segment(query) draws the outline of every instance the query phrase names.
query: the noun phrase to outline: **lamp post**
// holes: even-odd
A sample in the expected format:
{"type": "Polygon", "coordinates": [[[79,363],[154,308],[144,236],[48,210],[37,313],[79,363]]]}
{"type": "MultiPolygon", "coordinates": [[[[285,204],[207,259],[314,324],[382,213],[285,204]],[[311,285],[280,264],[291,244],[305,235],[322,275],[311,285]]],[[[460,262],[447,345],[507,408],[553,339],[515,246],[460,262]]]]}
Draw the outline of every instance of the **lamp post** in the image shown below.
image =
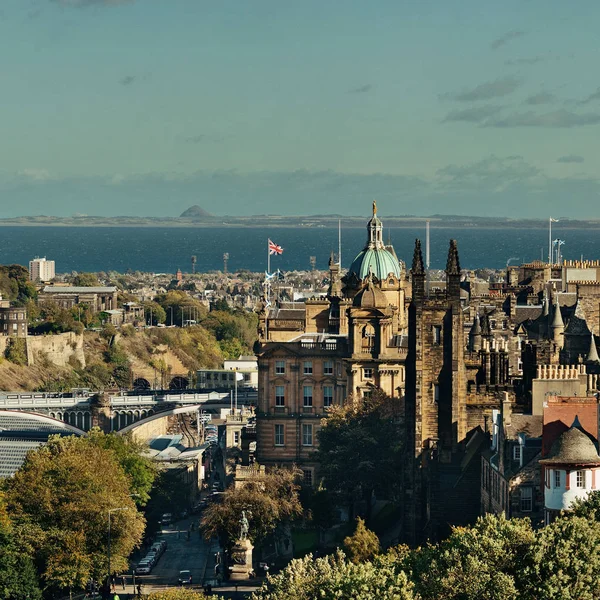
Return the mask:
{"type": "Polygon", "coordinates": [[[119,511],[126,511],[130,509],[127,507],[118,507],[120,508],[115,508],[107,510],[108,514],[108,550],[107,554],[108,558],[108,583],[110,587],[111,571],[111,513],[119,511]]]}

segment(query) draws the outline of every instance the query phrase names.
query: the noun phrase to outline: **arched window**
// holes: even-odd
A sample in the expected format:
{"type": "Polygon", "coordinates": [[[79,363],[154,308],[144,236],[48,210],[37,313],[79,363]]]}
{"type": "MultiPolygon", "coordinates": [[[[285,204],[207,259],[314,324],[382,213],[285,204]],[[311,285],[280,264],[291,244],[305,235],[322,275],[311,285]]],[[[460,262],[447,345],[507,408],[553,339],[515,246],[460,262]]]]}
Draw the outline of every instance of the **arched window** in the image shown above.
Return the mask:
{"type": "Polygon", "coordinates": [[[369,351],[373,349],[375,345],[375,328],[370,324],[368,324],[363,327],[362,334],[362,348],[369,351]]]}

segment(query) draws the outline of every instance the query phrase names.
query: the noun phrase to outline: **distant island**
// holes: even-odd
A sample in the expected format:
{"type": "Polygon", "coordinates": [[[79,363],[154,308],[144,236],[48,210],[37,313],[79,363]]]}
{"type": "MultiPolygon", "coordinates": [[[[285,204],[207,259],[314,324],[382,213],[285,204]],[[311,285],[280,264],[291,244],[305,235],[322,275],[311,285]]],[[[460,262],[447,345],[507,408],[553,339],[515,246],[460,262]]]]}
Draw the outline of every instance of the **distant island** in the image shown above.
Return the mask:
{"type": "MultiPolygon", "coordinates": [[[[7,218],[0,218],[0,226],[46,226],[69,227],[262,227],[337,227],[340,220],[343,228],[365,227],[365,215],[347,216],[336,214],[304,216],[300,215],[288,216],[276,215],[228,216],[214,216],[197,204],[187,209],[177,217],[105,216],[76,215],[61,217],[44,215],[7,218]]],[[[395,229],[421,227],[428,219],[432,228],[509,228],[544,229],[548,227],[548,219],[520,219],[500,217],[486,217],[437,214],[425,217],[411,215],[385,216],[386,227],[395,229]]],[[[600,219],[588,219],[584,220],[561,218],[561,229],[600,229],[600,219]]]]}

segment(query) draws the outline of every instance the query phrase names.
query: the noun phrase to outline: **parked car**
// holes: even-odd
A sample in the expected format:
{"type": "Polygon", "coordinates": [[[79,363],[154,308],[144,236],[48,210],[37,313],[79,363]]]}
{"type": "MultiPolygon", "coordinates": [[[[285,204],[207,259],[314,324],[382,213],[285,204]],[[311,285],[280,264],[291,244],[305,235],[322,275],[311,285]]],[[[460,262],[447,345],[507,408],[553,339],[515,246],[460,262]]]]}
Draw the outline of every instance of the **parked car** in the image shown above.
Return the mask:
{"type": "Polygon", "coordinates": [[[179,574],[179,576],[178,581],[179,585],[191,585],[192,583],[192,576],[190,571],[188,570],[181,570],[179,574]]]}
{"type": "Polygon", "coordinates": [[[136,574],[147,574],[151,573],[152,567],[152,566],[149,561],[145,560],[141,560],[136,569],[136,574]]]}
{"type": "Polygon", "coordinates": [[[164,513],[162,516],[161,520],[161,524],[164,525],[170,525],[172,522],[172,514],[170,513],[164,513]]]}

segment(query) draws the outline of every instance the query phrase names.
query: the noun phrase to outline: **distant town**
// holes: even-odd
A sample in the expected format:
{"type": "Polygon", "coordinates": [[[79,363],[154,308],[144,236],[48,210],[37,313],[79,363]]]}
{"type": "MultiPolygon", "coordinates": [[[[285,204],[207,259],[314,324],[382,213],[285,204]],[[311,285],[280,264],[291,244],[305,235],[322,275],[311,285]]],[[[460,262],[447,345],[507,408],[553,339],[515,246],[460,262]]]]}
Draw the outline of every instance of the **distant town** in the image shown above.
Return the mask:
{"type": "MultiPolygon", "coordinates": [[[[1,502],[17,545],[31,522],[46,534],[31,542],[28,564],[47,596],[75,590],[112,598],[117,589],[131,596],[157,593],[166,586],[185,586],[207,597],[241,593],[256,599],[305,597],[302,586],[327,565],[333,574],[347,569],[349,581],[378,581],[404,598],[552,598],[557,570],[569,569],[573,559],[588,575],[572,598],[588,598],[597,585],[600,512],[599,393],[600,260],[563,260],[559,240],[549,240],[548,259],[495,269],[462,270],[459,240],[449,239],[445,270],[430,270],[429,227],[410,257],[399,257],[383,236],[383,220],[374,201],[363,245],[346,271],[332,252],[327,270],[230,272],[225,254],[222,271],[196,274],[196,256],[190,259],[191,270],[169,274],[100,272],[61,274],[51,257],[32,257],[28,266],[0,266],[0,389],[0,475],[6,500],[1,502]],[[100,540],[81,542],[89,557],[74,575],[64,574],[66,555],[51,559],[49,524],[61,510],[70,536],[81,541],[92,533],[75,515],[91,497],[95,508],[86,519],[100,531],[100,540]],[[480,571],[502,573],[506,595],[493,596],[492,583],[466,581],[476,555],[480,571]],[[101,483],[77,456],[102,463],[117,483],[101,483]],[[39,507],[32,500],[40,480],[47,481],[49,504],[39,507]],[[61,497],[63,484],[82,490],[82,507],[61,497]],[[575,557],[562,556],[552,539],[573,540],[575,557]],[[95,496],[106,484],[120,500],[115,506],[95,496]],[[473,538],[497,545],[503,558],[472,543],[473,538]],[[291,570],[302,573],[296,591],[290,591],[291,570]],[[456,563],[447,556],[456,546],[462,549],[456,563]]],[[[321,585],[334,587],[334,575],[322,575],[321,585]]],[[[270,254],[281,254],[285,249],[269,240],[270,254]]],[[[313,222],[332,224],[338,217],[322,217],[313,222]]]]}

